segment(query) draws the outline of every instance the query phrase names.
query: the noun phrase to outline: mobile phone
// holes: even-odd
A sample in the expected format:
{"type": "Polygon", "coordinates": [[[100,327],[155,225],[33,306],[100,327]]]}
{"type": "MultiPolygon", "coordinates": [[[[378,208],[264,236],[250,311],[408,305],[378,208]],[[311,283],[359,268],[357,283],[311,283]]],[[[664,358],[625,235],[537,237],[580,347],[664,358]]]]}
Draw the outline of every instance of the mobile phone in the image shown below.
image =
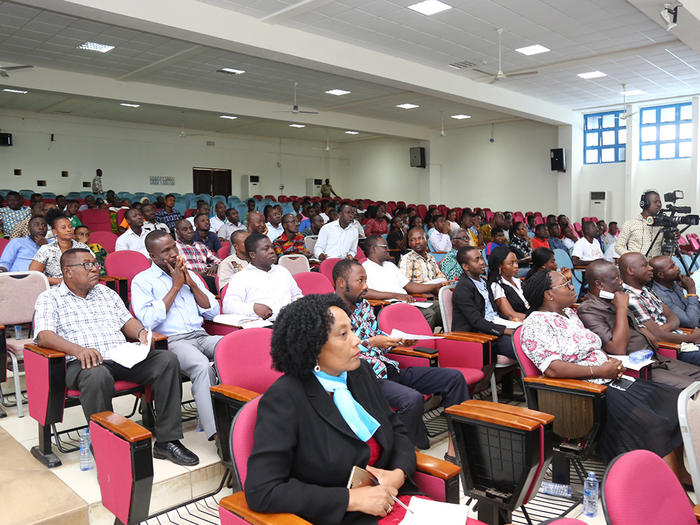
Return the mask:
{"type": "Polygon", "coordinates": [[[599,297],[603,299],[611,300],[614,299],[614,293],[609,292],[604,290],[600,290],[599,293],[599,297]]]}

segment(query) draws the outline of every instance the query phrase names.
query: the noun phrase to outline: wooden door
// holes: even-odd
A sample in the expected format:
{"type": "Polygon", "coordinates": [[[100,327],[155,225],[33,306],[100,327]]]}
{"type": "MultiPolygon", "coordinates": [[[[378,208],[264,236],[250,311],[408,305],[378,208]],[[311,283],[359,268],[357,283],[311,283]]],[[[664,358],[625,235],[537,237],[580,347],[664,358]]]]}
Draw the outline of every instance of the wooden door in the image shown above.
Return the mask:
{"type": "Polygon", "coordinates": [[[198,194],[221,195],[230,196],[232,193],[231,170],[227,169],[207,168],[193,168],[193,193],[198,194]]]}

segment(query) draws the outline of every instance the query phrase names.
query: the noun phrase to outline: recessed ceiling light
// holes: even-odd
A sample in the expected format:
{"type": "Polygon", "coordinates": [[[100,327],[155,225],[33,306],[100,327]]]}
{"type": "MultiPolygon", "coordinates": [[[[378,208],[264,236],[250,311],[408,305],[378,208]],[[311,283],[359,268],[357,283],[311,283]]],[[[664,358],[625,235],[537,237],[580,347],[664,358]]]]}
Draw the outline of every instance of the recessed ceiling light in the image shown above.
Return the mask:
{"type": "Polygon", "coordinates": [[[120,103],[120,105],[125,107],[136,108],[140,107],[140,104],[126,103],[120,103]]]}
{"type": "Polygon", "coordinates": [[[471,117],[470,115],[462,114],[459,114],[455,115],[451,115],[451,118],[459,120],[472,118],[471,117]]]}
{"type": "Polygon", "coordinates": [[[345,134],[353,135],[357,135],[360,133],[356,131],[347,130],[349,131],[345,131],[345,134]]]}
{"type": "Polygon", "coordinates": [[[620,93],[626,96],[635,96],[645,94],[646,92],[642,90],[637,89],[634,89],[630,90],[626,90],[620,93]]]}
{"type": "Polygon", "coordinates": [[[28,92],[29,91],[23,90],[7,88],[4,88],[3,90],[4,92],[20,94],[27,94],[28,92]]]}
{"type": "Polygon", "coordinates": [[[402,109],[412,109],[420,107],[419,105],[409,103],[405,103],[403,104],[399,104],[395,106],[402,109]]]}
{"type": "Polygon", "coordinates": [[[576,75],[583,79],[590,79],[599,78],[607,76],[606,74],[599,71],[592,71],[584,73],[583,73],[576,75]]]}
{"type": "Polygon", "coordinates": [[[516,49],[515,51],[528,56],[551,51],[546,47],[539,44],[534,45],[528,46],[516,49]]]}
{"type": "Polygon", "coordinates": [[[327,94],[332,94],[330,95],[340,96],[344,95],[349,94],[352,92],[350,91],[339,89],[331,89],[333,90],[328,90],[324,92],[327,94]]]}
{"type": "Polygon", "coordinates": [[[237,116],[229,115],[220,115],[220,118],[225,119],[234,120],[238,118],[237,116]]]}
{"type": "Polygon", "coordinates": [[[303,128],[306,126],[302,124],[289,124],[290,127],[297,128],[303,128]]]}
{"type": "Polygon", "coordinates": [[[109,52],[116,47],[111,45],[100,43],[87,41],[77,46],[78,49],[80,49],[104,53],[109,52]]]}
{"type": "Polygon", "coordinates": [[[243,70],[232,68],[224,67],[217,70],[217,72],[218,72],[230,74],[234,74],[237,75],[245,73],[245,70],[243,70]]]}
{"type": "Polygon", "coordinates": [[[421,2],[408,6],[408,8],[428,16],[447,10],[453,7],[438,0],[426,0],[421,2]]]}

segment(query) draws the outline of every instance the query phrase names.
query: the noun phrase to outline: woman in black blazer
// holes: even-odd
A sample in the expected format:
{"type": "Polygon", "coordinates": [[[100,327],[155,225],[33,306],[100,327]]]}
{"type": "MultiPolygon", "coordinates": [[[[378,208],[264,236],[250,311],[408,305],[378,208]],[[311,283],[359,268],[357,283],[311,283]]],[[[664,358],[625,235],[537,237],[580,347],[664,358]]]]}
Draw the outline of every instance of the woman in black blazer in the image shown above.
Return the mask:
{"type": "Polygon", "coordinates": [[[274,367],[284,373],[264,394],[259,404],[253,450],[249,459],[245,493],[249,506],[258,512],[291,512],[315,524],[372,524],[390,512],[394,502],[391,495],[419,493],[411,479],[416,467],[415,451],[398,416],[390,408],[369,365],[359,360],[359,339],[354,335],[345,305],[337,295],[307,295],[282,309],[276,320],[272,342],[272,355],[274,367]],[[378,424],[370,438],[363,442],[351,428],[332,397],[316,376],[320,372],[339,378],[347,371],[347,388],[354,399],[378,424]],[[365,467],[379,478],[381,486],[350,489],[345,488],[354,465],[365,467]],[[370,446],[375,457],[370,461],[370,446]]]}

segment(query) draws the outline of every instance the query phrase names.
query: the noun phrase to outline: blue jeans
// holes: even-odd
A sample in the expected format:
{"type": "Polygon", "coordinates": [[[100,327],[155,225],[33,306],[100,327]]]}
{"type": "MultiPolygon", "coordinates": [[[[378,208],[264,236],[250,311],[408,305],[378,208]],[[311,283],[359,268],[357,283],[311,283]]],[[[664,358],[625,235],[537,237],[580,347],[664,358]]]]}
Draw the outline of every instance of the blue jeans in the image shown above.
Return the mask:
{"type": "Polygon", "coordinates": [[[692,352],[678,352],[678,359],[684,362],[686,362],[700,367],[700,351],[694,351],[692,352]]]}

